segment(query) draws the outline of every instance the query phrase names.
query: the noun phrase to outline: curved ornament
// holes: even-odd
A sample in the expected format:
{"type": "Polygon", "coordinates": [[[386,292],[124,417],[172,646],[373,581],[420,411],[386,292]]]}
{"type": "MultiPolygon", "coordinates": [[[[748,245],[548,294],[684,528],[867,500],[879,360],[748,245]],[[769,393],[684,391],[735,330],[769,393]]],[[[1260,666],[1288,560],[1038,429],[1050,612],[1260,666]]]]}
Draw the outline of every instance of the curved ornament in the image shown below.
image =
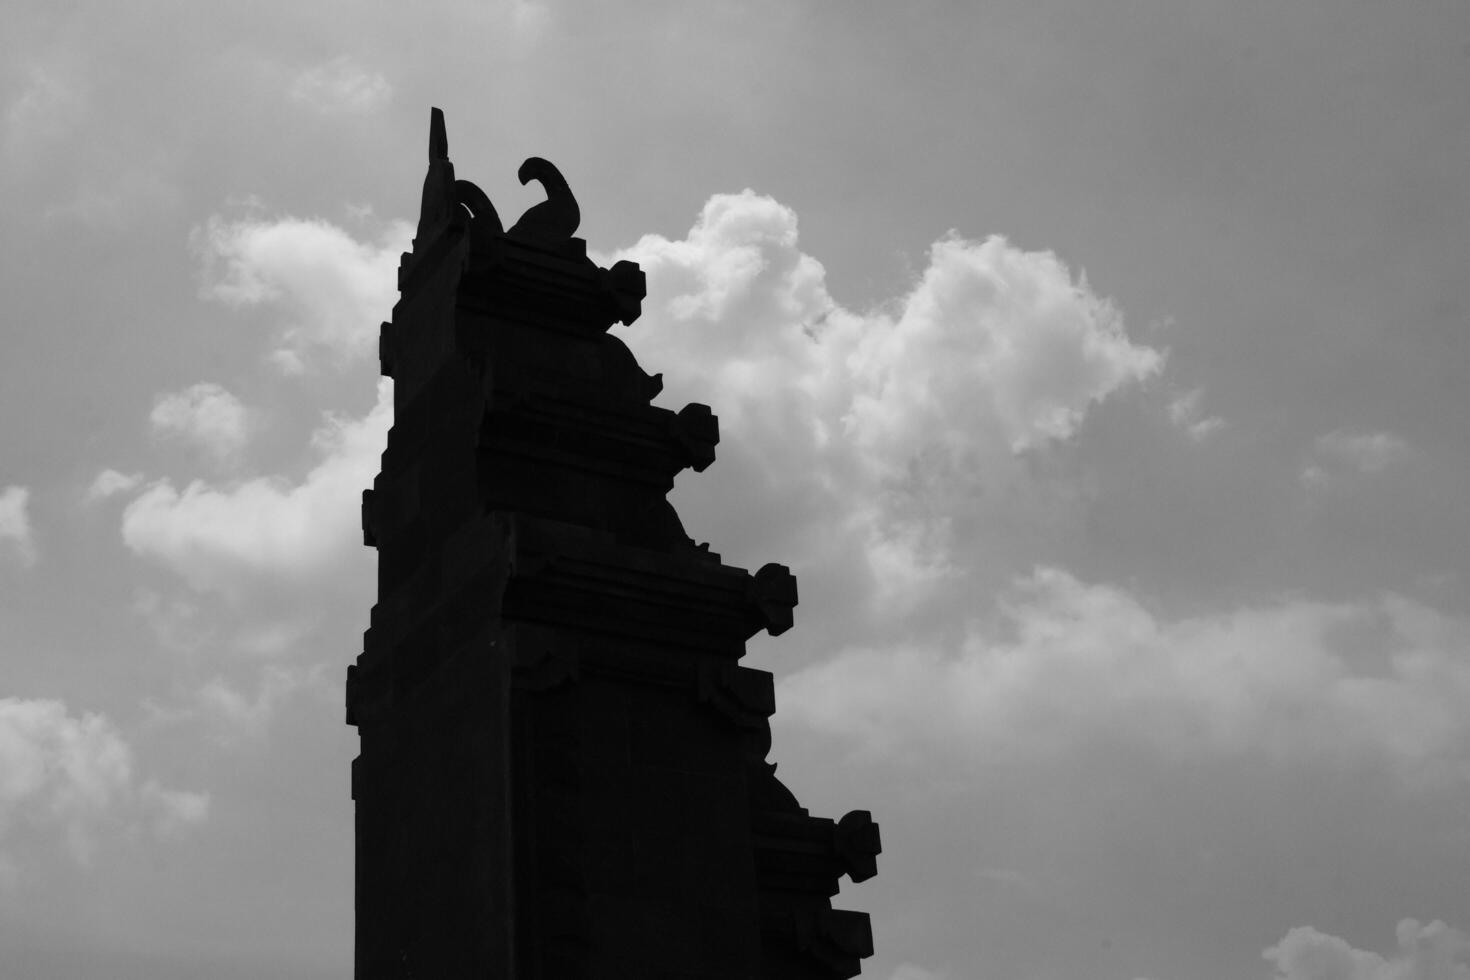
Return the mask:
{"type": "Polygon", "coordinates": [[[547,194],[546,200],[529,208],[507,232],[510,237],[526,241],[547,244],[556,244],[570,239],[580,224],[580,209],[565,179],[555,165],[542,158],[530,157],[518,169],[518,178],[523,185],[535,180],[541,183],[547,194]]]}
{"type": "Polygon", "coordinates": [[[476,225],[480,227],[488,234],[500,234],[503,230],[502,222],[488,196],[479,186],[468,180],[461,179],[455,181],[456,196],[460,204],[468,209],[476,225]]]}

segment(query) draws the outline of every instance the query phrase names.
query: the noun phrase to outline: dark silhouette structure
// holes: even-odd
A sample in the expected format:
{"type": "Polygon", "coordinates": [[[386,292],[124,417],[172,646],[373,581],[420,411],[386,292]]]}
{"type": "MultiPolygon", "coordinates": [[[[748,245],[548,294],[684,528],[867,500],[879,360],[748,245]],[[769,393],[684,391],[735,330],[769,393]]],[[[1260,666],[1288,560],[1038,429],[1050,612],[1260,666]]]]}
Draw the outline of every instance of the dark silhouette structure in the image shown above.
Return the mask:
{"type": "Polygon", "coordinates": [[[638,318],[646,282],[634,262],[598,268],[574,236],[581,212],[558,168],[538,157],[525,161],[519,179],[540,181],[548,196],[506,231],[485,193],[453,175],[442,114],[435,108],[417,237],[399,267],[400,300],[381,334],[381,371],[395,380],[395,420],[374,486],[362,496],[365,541],[379,551],[379,596],[357,665],[348,668],[347,721],[358,727],[362,749],[351,770],[356,813],[356,977],[369,978],[564,980],[833,980],[855,976],[872,949],[868,915],[830,907],[842,874],[858,882],[874,875],[880,837],[868,811],[852,811],[839,821],[809,816],[766,763],[774,698],[771,674],[739,666],[747,639],[763,628],[776,635],[791,627],[797,587],[787,568],[770,563],[751,575],[691,541],[666,497],[677,471],[711,465],[719,430],[709,407],[692,403],[677,413],[649,404],[662,386],[607,329],[638,318]]]}

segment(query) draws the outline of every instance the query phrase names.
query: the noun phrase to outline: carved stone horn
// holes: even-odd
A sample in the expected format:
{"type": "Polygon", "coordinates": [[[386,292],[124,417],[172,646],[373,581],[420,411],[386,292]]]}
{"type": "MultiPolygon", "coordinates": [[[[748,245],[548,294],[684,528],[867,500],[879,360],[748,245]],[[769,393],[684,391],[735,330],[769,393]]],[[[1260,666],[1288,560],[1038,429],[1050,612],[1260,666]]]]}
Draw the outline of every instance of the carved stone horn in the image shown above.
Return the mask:
{"type": "Polygon", "coordinates": [[[545,244],[556,244],[570,239],[580,223],[580,209],[564,177],[552,163],[540,157],[530,157],[518,169],[518,178],[523,185],[535,180],[541,182],[548,199],[529,208],[507,233],[510,237],[545,244]]]}
{"type": "Polygon", "coordinates": [[[493,254],[493,240],[503,232],[502,222],[487,194],[477,185],[470,181],[461,179],[455,181],[454,188],[459,207],[459,217],[462,221],[468,218],[467,223],[470,248],[468,260],[470,269],[482,269],[489,263],[493,254]]]}
{"type": "Polygon", "coordinates": [[[487,195],[479,186],[468,180],[460,179],[455,182],[455,190],[459,203],[468,209],[473,218],[472,228],[476,229],[476,234],[486,236],[500,234],[503,230],[502,223],[495,208],[487,195]]]}

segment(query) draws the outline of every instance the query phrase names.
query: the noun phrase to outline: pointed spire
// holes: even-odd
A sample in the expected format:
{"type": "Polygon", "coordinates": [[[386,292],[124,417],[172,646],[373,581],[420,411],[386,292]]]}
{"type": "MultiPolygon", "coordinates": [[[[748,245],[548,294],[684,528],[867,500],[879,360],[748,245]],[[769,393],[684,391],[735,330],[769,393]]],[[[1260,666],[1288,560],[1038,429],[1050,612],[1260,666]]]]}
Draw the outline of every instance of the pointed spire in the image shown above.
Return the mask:
{"type": "Polygon", "coordinates": [[[447,135],[443,111],[437,107],[432,107],[429,147],[429,159],[431,163],[438,160],[448,160],[448,154],[447,135]]]}

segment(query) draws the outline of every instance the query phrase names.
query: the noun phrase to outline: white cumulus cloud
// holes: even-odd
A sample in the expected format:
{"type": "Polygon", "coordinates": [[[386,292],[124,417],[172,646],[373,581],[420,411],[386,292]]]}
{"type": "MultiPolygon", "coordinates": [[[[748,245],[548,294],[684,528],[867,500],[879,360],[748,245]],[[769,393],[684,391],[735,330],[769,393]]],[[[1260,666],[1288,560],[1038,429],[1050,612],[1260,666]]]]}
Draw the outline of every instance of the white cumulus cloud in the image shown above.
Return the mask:
{"type": "Polygon", "coordinates": [[[342,229],[324,220],[295,218],[226,220],[216,214],[194,233],[192,241],[203,262],[203,296],[237,307],[267,306],[279,310],[283,318],[272,360],[286,372],[306,370],[323,356],[340,367],[376,350],[379,323],[388,317],[396,298],[396,273],[399,257],[412,238],[413,227],[405,222],[388,223],[376,242],[358,240],[342,229]]]}
{"type": "Polygon", "coordinates": [[[189,443],[208,454],[218,462],[226,462],[237,456],[248,440],[251,426],[250,414],[238,398],[217,383],[198,383],[180,391],[158,395],[148,420],[156,434],[179,439],[189,443]]]}
{"type": "Polygon", "coordinates": [[[890,456],[929,441],[952,444],[973,440],[976,427],[995,427],[998,439],[1015,452],[1072,435],[1090,405],[1127,383],[1141,381],[1160,370],[1164,357],[1151,348],[1134,345],[1124,331],[1121,315],[1050,252],[1024,252],[997,235],[978,243],[952,236],[932,245],[928,266],[894,324],[866,331],[848,360],[861,387],[846,419],[849,430],[871,449],[890,456]]]}
{"type": "Polygon", "coordinates": [[[853,738],[878,753],[944,746],[974,753],[1030,755],[1076,752],[1102,738],[1130,739],[1173,757],[1256,755],[1280,764],[1387,764],[1407,776],[1463,778],[1470,770],[1470,667],[1461,654],[1470,644],[1470,625],[1394,595],[1352,605],[1291,601],[1173,620],[1154,613],[1122,588],[1084,583],[1062,570],[1043,568],[1016,581],[994,617],[968,620],[958,642],[923,638],[889,648],[853,648],[782,680],[778,719],[853,738]],[[1374,650],[1360,650],[1365,635],[1376,637],[1374,650]]]}
{"type": "Polygon", "coordinates": [[[1470,935],[1441,921],[1435,921],[1425,925],[1413,919],[1403,919],[1396,928],[1397,952],[1386,957],[1375,952],[1355,948],[1345,940],[1309,927],[1292,928],[1280,942],[1264,951],[1263,956],[1274,965],[1276,980],[1470,980],[1470,935]]]}
{"type": "Polygon", "coordinates": [[[1045,479],[1047,454],[1065,445],[1093,404],[1162,370],[1163,354],[1127,338],[1120,313],[1052,253],[1025,251],[997,236],[976,242],[952,234],[933,244],[924,270],[910,290],[884,310],[858,312],[842,307],[827,291],[823,264],[800,249],[796,213],[772,198],[749,191],[711,196],[684,239],[650,235],[606,259],[635,259],[649,276],[644,315],[627,334],[645,368],[665,374],[667,404],[704,401],[720,416],[726,462],[679,503],[698,531],[784,548],[781,558],[832,581],[845,581],[883,607],[910,607],[939,583],[957,581],[982,551],[1000,549],[1073,507],[1078,489],[1045,479]],[[853,582],[854,569],[866,570],[866,583],[853,582]]]}
{"type": "Polygon", "coordinates": [[[385,379],[379,383],[377,403],[365,418],[350,420],[333,417],[312,437],[321,461],[295,484],[280,477],[261,477],[218,486],[196,479],[180,490],[166,479],[154,482],[127,506],[122,517],[122,537],[129,548],[178,572],[197,590],[235,597],[251,582],[265,578],[299,584],[315,583],[361,549],[359,497],[376,475],[392,412],[392,383],[385,379]]]}
{"type": "Polygon", "coordinates": [[[22,828],[50,829],[61,833],[74,858],[86,862],[95,850],[101,828],[109,823],[145,824],[164,836],[204,819],[208,811],[208,794],[162,788],[156,781],[137,782],[132,749],[106,717],[92,713],[75,716],[57,700],[0,698],[0,843],[22,828]]]}
{"type": "Polygon", "coordinates": [[[85,502],[94,503],[131,490],[142,482],[143,476],[137,473],[125,474],[109,467],[99,472],[85,493],[85,502]]]}
{"type": "Polygon", "coordinates": [[[659,357],[673,388],[705,391],[742,411],[754,410],[788,387],[809,398],[810,414],[845,430],[892,463],[903,463],[918,447],[995,438],[1011,451],[1071,436],[1089,405],[1126,384],[1148,378],[1163,366],[1160,352],[1130,342],[1118,311],[1050,252],[1025,252],[997,235],[978,242],[951,235],[932,245],[928,266],[895,315],[846,311],[827,294],[823,265],[799,250],[796,213],[775,200],[748,191],[711,196],[685,240],[673,241],[652,234],[612,257],[637,260],[649,276],[649,311],[634,329],[650,359],[659,357]]]}
{"type": "Polygon", "coordinates": [[[0,491],[0,554],[4,554],[25,567],[35,565],[38,555],[33,532],[28,513],[29,488],[11,484],[0,491]]]}

